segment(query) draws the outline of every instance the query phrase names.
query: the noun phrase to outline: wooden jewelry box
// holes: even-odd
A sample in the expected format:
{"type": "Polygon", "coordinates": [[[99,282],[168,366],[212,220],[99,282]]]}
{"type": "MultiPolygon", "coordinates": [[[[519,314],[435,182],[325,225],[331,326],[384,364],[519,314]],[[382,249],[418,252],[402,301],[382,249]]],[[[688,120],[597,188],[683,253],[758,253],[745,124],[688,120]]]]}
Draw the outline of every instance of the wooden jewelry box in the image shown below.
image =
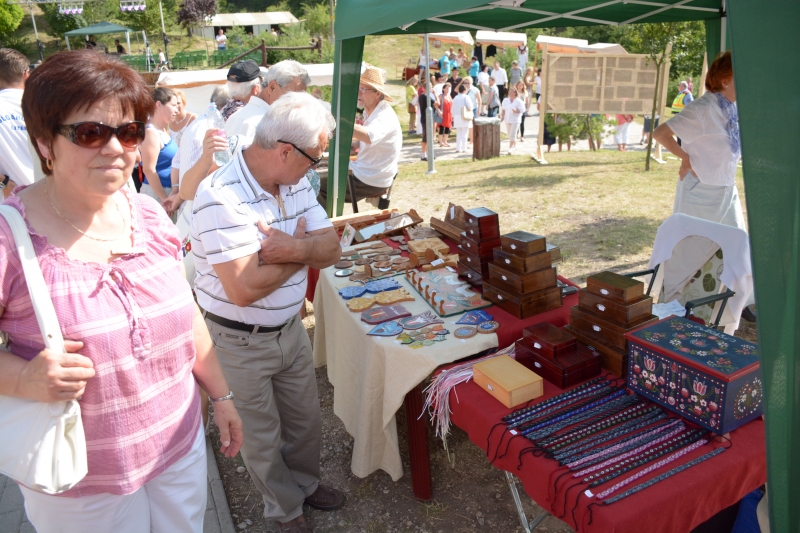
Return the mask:
{"type": "Polygon", "coordinates": [[[492,302],[517,318],[524,319],[560,307],[562,303],[561,289],[557,286],[523,295],[515,294],[514,289],[501,281],[490,279],[484,276],[482,289],[484,298],[492,302]]]}
{"type": "Polygon", "coordinates": [[[524,257],[546,250],[546,237],[523,231],[517,231],[508,234],[502,235],[501,240],[502,248],[505,252],[519,256],[524,257]]]}
{"type": "Polygon", "coordinates": [[[607,321],[622,324],[629,324],[644,316],[652,314],[652,297],[644,296],[626,303],[619,303],[609,299],[592,293],[585,289],[579,290],[579,307],[596,315],[602,317],[607,321]]]}
{"type": "Polygon", "coordinates": [[[524,328],[522,332],[523,336],[518,342],[526,346],[529,350],[538,355],[550,359],[571,353],[575,351],[577,347],[577,340],[572,334],[547,322],[546,322],[524,328]]]}
{"type": "Polygon", "coordinates": [[[499,217],[496,213],[484,207],[480,207],[466,210],[464,220],[464,232],[468,238],[478,242],[499,237],[499,217]]]}
{"type": "Polygon", "coordinates": [[[622,325],[608,321],[584,310],[580,306],[571,307],[570,314],[570,324],[573,330],[579,330],[601,342],[602,344],[622,350],[627,350],[627,342],[626,333],[632,330],[650,323],[656,321],[655,315],[645,315],[626,325],[622,325]]]}
{"type": "Polygon", "coordinates": [[[474,270],[463,263],[460,260],[457,265],[458,273],[459,276],[467,280],[471,285],[476,286],[482,286],[483,276],[479,271],[474,270]]]}
{"type": "Polygon", "coordinates": [[[483,259],[492,257],[492,250],[500,245],[500,238],[493,238],[481,241],[475,240],[467,236],[465,232],[461,232],[461,240],[460,244],[463,249],[477,255],[483,259]]]}
{"type": "Polygon", "coordinates": [[[541,251],[526,257],[522,257],[518,255],[507,252],[500,248],[494,248],[493,253],[494,263],[504,268],[521,273],[527,273],[537,271],[552,266],[552,257],[551,252],[545,251],[541,251]]]}
{"type": "Polygon", "coordinates": [[[459,263],[481,273],[484,278],[488,278],[489,273],[487,260],[483,259],[479,256],[467,251],[460,245],[458,253],[459,257],[459,263]]]}
{"type": "Polygon", "coordinates": [[[496,262],[488,263],[489,275],[490,279],[502,281],[518,293],[525,294],[555,286],[557,282],[556,267],[550,267],[524,274],[520,274],[511,270],[499,266],[496,262]]]}
{"type": "Polygon", "coordinates": [[[630,342],[628,384],[629,388],[697,424],[717,434],[727,433],[763,414],[763,385],[757,345],[683,318],[671,317],[629,332],[626,336],[630,342]]]}
{"type": "Polygon", "coordinates": [[[589,349],[599,353],[602,368],[607,370],[613,374],[620,377],[626,377],[628,372],[628,351],[607,346],[597,341],[597,339],[589,336],[583,332],[576,329],[571,325],[567,325],[564,329],[575,336],[580,343],[586,344],[589,349]]]}
{"type": "Polygon", "coordinates": [[[618,303],[629,303],[644,296],[644,283],[634,279],[611,272],[606,271],[587,277],[587,283],[586,290],[590,293],[607,298],[618,303]]]}
{"type": "Polygon", "coordinates": [[[601,370],[601,361],[600,354],[580,342],[573,346],[571,352],[552,358],[543,356],[530,349],[522,340],[516,342],[515,357],[518,362],[542,376],[544,379],[562,389],[569,387],[587,380],[600,374],[601,370]]]}
{"type": "Polygon", "coordinates": [[[473,367],[473,379],[475,383],[494,397],[507,407],[511,408],[539,397],[543,394],[543,381],[541,377],[507,355],[502,355],[477,363],[473,367]]]}

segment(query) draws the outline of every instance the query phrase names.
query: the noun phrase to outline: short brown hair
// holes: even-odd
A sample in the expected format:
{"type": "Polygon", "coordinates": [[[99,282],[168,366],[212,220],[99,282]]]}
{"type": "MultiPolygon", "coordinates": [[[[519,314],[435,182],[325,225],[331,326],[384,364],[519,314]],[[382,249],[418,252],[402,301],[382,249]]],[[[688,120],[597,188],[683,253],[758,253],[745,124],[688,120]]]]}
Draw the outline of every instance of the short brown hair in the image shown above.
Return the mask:
{"type": "Polygon", "coordinates": [[[723,81],[732,80],[733,76],[733,70],[732,65],[731,52],[727,51],[718,55],[706,74],[705,85],[706,90],[717,93],[723,90],[723,81]]]}
{"type": "Polygon", "coordinates": [[[154,102],[158,102],[164,105],[170,101],[172,97],[176,97],[178,96],[172,89],[164,87],[160,87],[153,90],[153,98],[154,102]]]}
{"type": "Polygon", "coordinates": [[[0,48],[0,85],[7,86],[17,85],[23,81],[24,73],[30,69],[30,63],[27,57],[19,51],[8,48],[0,48]]]}
{"type": "Polygon", "coordinates": [[[63,125],[65,118],[74,111],[87,109],[95,103],[111,98],[118,102],[125,114],[132,113],[135,121],[146,122],[154,107],[153,99],[141,76],[115,57],[98,54],[93,49],[61,52],[51,56],[32,72],[26,83],[26,88],[22,100],[22,110],[28,132],[41,163],[42,169],[47,175],[53,173],[45,166],[45,159],[40,152],[36,138],[51,148],[59,125],[63,125]]]}

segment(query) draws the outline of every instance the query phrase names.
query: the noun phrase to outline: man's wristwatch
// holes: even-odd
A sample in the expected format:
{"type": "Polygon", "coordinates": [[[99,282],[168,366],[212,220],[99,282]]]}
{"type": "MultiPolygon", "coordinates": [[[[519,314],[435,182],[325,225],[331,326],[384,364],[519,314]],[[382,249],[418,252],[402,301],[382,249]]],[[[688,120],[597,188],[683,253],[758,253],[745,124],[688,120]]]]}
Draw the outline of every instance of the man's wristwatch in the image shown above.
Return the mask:
{"type": "Polygon", "coordinates": [[[210,402],[220,402],[228,400],[232,400],[234,397],[234,393],[231,391],[228,392],[230,393],[226,396],[218,398],[212,398],[210,395],[208,398],[210,402]]]}
{"type": "Polygon", "coordinates": [[[6,175],[2,175],[3,177],[2,183],[1,181],[0,184],[0,190],[5,189],[7,186],[10,180],[10,176],[6,175]]]}

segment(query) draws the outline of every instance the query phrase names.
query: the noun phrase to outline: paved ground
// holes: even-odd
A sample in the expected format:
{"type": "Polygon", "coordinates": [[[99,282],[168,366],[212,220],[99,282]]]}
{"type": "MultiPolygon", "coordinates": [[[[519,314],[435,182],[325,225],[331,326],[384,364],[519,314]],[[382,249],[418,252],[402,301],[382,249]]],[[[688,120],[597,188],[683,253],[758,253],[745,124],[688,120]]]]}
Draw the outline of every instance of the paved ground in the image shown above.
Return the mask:
{"type": "MultiPolygon", "coordinates": [[[[207,438],[208,472],[208,499],[204,525],[204,533],[234,533],[235,529],[231,518],[228,505],[213,452],[207,438]]],[[[24,509],[24,504],[22,495],[17,484],[4,476],[0,475],[0,533],[37,533],[34,528],[27,519],[24,509]]]]}

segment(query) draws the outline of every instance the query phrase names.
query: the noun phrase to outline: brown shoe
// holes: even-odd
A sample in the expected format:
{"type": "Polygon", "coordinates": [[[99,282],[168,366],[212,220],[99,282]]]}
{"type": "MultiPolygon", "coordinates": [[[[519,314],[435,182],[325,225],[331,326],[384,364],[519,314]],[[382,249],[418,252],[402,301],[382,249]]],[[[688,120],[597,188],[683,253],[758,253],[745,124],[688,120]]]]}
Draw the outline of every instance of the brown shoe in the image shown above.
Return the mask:
{"type": "Polygon", "coordinates": [[[315,492],[310,496],[305,499],[305,503],[318,510],[325,511],[333,511],[342,507],[346,499],[344,494],[336,489],[319,484],[315,492]]]}
{"type": "Polygon", "coordinates": [[[275,522],[280,533],[313,533],[313,531],[302,514],[296,518],[288,522],[283,523],[275,522]]]}

